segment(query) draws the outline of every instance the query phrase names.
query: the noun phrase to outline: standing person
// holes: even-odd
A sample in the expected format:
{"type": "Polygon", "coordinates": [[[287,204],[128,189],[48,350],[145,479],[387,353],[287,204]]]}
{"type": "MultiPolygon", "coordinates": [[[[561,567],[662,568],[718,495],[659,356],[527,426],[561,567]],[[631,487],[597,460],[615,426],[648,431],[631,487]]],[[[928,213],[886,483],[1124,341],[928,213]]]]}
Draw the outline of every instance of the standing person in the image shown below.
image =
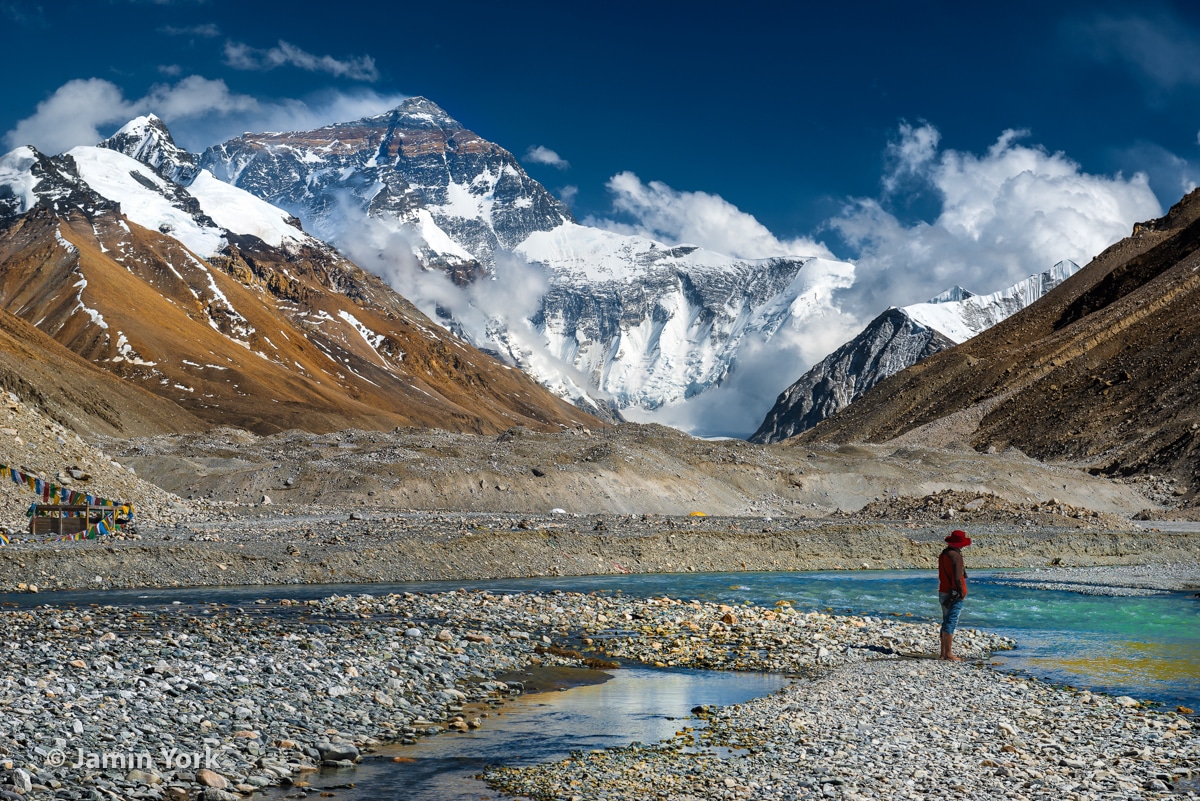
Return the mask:
{"type": "Polygon", "coordinates": [[[947,546],[939,556],[939,590],[938,595],[943,611],[940,639],[941,643],[940,659],[950,661],[962,661],[952,653],[953,637],[967,592],[967,578],[961,549],[971,544],[971,540],[963,530],[954,530],[951,535],[945,538],[947,546]]]}

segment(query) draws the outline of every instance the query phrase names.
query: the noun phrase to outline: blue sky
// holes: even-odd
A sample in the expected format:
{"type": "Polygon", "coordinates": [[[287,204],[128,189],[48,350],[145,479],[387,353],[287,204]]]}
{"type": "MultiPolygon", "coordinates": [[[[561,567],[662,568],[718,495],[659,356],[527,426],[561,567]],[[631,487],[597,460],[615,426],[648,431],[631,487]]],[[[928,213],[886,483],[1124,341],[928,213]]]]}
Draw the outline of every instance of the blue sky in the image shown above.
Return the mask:
{"type": "Polygon", "coordinates": [[[516,153],[535,177],[568,199],[579,218],[676,239],[713,237],[702,243],[744,255],[823,248],[837,257],[914,264],[905,276],[880,277],[860,299],[867,306],[912,302],[953,282],[986,292],[1064,257],[1087,259],[1136,219],[1166,209],[1200,178],[1200,9],[1187,3],[1024,2],[977,4],[926,2],[792,3],[746,2],[708,6],[692,2],[518,3],[231,2],[227,0],[0,0],[8,73],[0,123],[8,147],[30,142],[52,152],[115,130],[127,116],[152,110],[165,118],[183,145],[196,150],[244,130],[308,127],[384,110],[408,95],[426,95],[474,131],[516,153]],[[1006,243],[1032,229],[1035,236],[1019,248],[1006,243]]]}

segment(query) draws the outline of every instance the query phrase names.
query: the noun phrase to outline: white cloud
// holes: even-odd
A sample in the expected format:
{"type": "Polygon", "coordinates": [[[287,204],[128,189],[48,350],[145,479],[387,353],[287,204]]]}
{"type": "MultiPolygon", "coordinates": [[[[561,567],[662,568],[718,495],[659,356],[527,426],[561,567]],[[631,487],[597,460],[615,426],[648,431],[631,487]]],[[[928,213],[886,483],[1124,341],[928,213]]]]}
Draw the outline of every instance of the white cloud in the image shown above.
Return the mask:
{"type": "Polygon", "coordinates": [[[900,123],[900,139],[889,144],[886,153],[891,168],[883,179],[884,188],[889,193],[897,190],[904,179],[919,175],[935,157],[940,139],[940,134],[932,125],[924,124],[916,128],[906,123],[900,123]]]}
{"type": "Polygon", "coordinates": [[[321,72],[340,77],[371,82],[379,79],[379,73],[371,56],[363,56],[340,60],[328,55],[317,56],[280,39],[277,46],[265,50],[254,48],[246,44],[230,40],[225,43],[225,64],[237,69],[265,71],[288,65],[312,72],[321,72]]]}
{"type": "Polygon", "coordinates": [[[102,138],[98,126],[128,119],[138,114],[136,105],[127,101],[118,87],[109,81],[94,78],[69,81],[40,103],[33,115],[19,121],[15,127],[4,135],[7,147],[12,148],[29,144],[47,153],[57,153],[79,144],[94,144],[102,138]]]}
{"type": "MultiPolygon", "coordinates": [[[[1109,245],[1129,234],[1133,223],[1162,213],[1145,174],[1104,176],[1088,174],[1064,154],[1021,143],[1024,131],[1005,131],[983,155],[941,148],[941,135],[931,124],[903,125],[885,153],[887,165],[881,198],[853,199],[841,215],[827,222],[854,251],[853,265],[817,261],[804,269],[803,311],[770,337],[752,336],[743,341],[731,373],[716,389],[651,412],[628,410],[630,419],[657,421],[697,433],[745,435],[756,427],[778,392],[831,351],[857,334],[868,321],[888,307],[924,300],[957,283],[979,292],[995,292],[1068,257],[1083,265],[1109,245]],[[931,193],[938,211],[931,219],[905,223],[889,210],[889,200],[903,189],[904,195],[931,193]]],[[[678,243],[689,242],[742,258],[825,253],[825,248],[806,239],[780,241],[754,218],[719,197],[700,192],[680,192],[660,183],[645,184],[632,173],[621,173],[609,182],[615,210],[635,218],[633,224],[591,219],[587,223],[678,243]]]]}
{"type": "Polygon", "coordinates": [[[856,281],[843,300],[862,315],[874,315],[888,306],[921,301],[956,283],[980,292],[996,291],[1065,258],[1084,264],[1110,244],[1129,234],[1133,222],[1158,216],[1162,210],[1143,172],[1127,178],[1091,175],[1063,154],[1017,143],[1026,134],[1007,130],[983,156],[953,150],[931,151],[929,143],[938,141],[935,129],[904,126],[890,152],[918,154],[918,158],[898,161],[898,170],[883,180],[907,172],[936,194],[942,208],[935,220],[904,224],[876,199],[856,199],[830,224],[858,252],[856,281]]]}
{"type": "Polygon", "coordinates": [[[575,185],[568,185],[561,187],[558,191],[558,196],[569,208],[579,193],[579,187],[575,185]]]}
{"type": "Polygon", "coordinates": [[[152,111],[165,120],[186,119],[212,114],[225,115],[239,112],[254,111],[260,108],[259,102],[253,97],[232,93],[223,80],[210,80],[197,75],[190,75],[172,85],[160,84],[152,87],[149,93],[137,103],[143,108],[152,111]]]}
{"type": "Polygon", "coordinates": [[[18,25],[29,28],[47,28],[50,24],[46,17],[43,6],[39,3],[24,2],[0,2],[0,12],[18,25]]]}
{"type": "Polygon", "coordinates": [[[187,26],[180,26],[166,25],[158,30],[169,35],[182,36],[194,36],[206,38],[214,38],[220,35],[220,29],[216,24],[210,23],[187,26]]]}
{"type": "Polygon", "coordinates": [[[158,70],[161,74],[173,77],[178,77],[182,72],[182,66],[175,64],[169,65],[159,65],[158,70]]]}
{"type": "Polygon", "coordinates": [[[128,100],[114,83],[98,78],[73,80],[63,85],[3,137],[8,148],[31,144],[47,153],[57,153],[74,146],[94,144],[136,115],[153,112],[163,119],[180,145],[195,151],[246,131],[302,130],[382,112],[399,104],[406,96],[397,94],[384,95],[371,90],[319,92],[305,99],[260,100],[230,91],[225,82],[192,75],[171,84],[156,84],[141,98],[128,100]]]}
{"type": "Polygon", "coordinates": [[[830,256],[828,248],[808,238],[780,240],[755,218],[717,195],[676,190],[664,183],[655,181],[645,184],[634,173],[626,171],[611,178],[607,185],[613,196],[613,209],[632,218],[634,223],[589,218],[587,224],[629,234],[637,234],[674,244],[692,244],[736,258],[748,258],[830,256]]]}
{"type": "Polygon", "coordinates": [[[569,166],[569,162],[560,157],[555,151],[540,145],[536,147],[532,146],[525,152],[524,161],[551,166],[561,170],[566,170],[569,166]]]}

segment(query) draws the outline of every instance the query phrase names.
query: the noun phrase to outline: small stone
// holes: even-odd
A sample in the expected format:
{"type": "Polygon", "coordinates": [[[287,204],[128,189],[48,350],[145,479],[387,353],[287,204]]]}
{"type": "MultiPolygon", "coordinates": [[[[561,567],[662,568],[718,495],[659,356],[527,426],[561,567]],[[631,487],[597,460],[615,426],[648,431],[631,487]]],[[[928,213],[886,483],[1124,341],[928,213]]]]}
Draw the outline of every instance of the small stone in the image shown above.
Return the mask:
{"type": "Polygon", "coordinates": [[[273,502],[269,495],[263,494],[260,500],[260,505],[272,505],[273,502]]]}
{"type": "Polygon", "coordinates": [[[12,771],[11,778],[13,785],[18,792],[24,795],[32,792],[32,782],[31,775],[23,769],[18,768],[12,771]]]}
{"type": "Polygon", "coordinates": [[[1120,706],[1127,708],[1131,708],[1139,706],[1139,702],[1131,697],[1129,696],[1120,696],[1113,700],[1120,706]]]}
{"type": "Polygon", "coordinates": [[[322,761],[329,762],[349,761],[353,762],[359,760],[359,751],[357,747],[350,743],[338,742],[324,742],[317,744],[316,748],[322,761]]]}
{"type": "Polygon", "coordinates": [[[404,635],[411,638],[419,638],[423,636],[422,632],[419,628],[413,627],[405,630],[404,635]]]}
{"type": "Polygon", "coordinates": [[[154,785],[162,783],[162,777],[155,774],[140,770],[131,770],[124,779],[129,782],[147,785],[154,785]]]}
{"type": "Polygon", "coordinates": [[[228,782],[223,776],[209,769],[201,769],[196,772],[196,782],[205,787],[223,790],[228,787],[228,782]]]}

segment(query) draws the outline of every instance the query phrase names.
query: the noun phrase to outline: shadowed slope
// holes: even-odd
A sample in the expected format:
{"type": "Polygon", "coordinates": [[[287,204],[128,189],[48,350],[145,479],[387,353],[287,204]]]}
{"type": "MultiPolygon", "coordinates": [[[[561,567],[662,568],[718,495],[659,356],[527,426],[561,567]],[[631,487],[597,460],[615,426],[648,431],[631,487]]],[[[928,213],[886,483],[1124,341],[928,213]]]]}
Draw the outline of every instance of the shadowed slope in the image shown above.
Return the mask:
{"type": "Polygon", "coordinates": [[[1192,192],[1161,219],[1135,226],[1132,236],[1112,246],[1044,299],[956,348],[942,352],[885,381],[847,409],[791,442],[918,440],[933,444],[961,438],[979,449],[1015,446],[1038,458],[1080,460],[1102,473],[1173,472],[1190,483],[1193,495],[1200,486],[1195,470],[1200,464],[1200,262],[1200,193],[1192,192]]]}

